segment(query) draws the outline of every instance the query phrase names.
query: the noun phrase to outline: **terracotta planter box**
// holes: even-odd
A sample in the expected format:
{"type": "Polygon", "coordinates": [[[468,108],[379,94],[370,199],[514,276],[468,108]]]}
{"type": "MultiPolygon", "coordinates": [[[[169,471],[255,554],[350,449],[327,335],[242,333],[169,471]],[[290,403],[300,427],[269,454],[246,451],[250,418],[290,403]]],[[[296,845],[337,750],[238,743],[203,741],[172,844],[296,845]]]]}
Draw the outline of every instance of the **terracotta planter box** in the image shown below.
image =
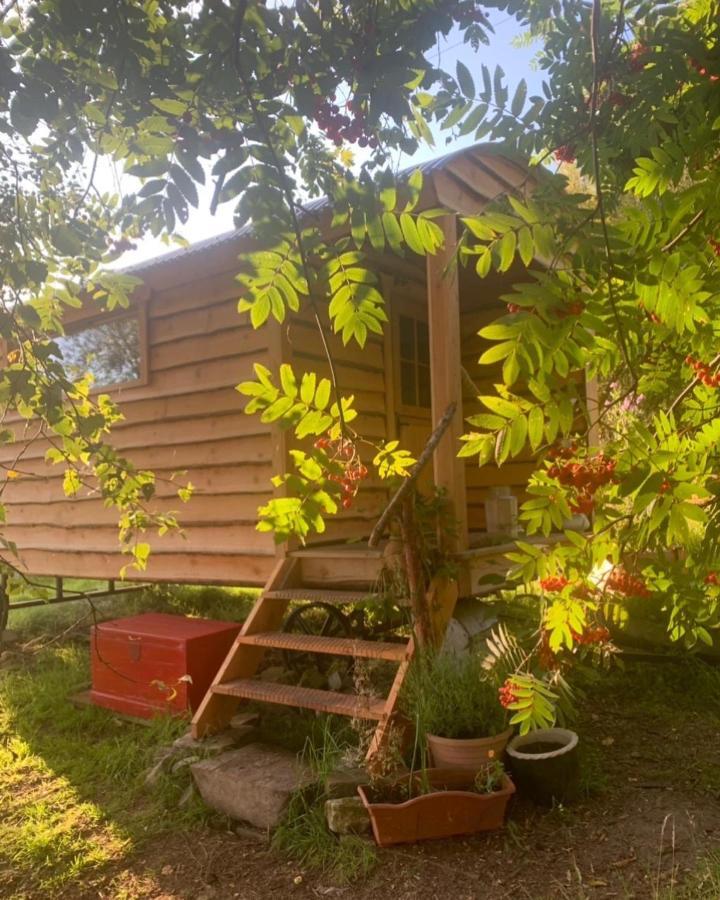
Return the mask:
{"type": "MultiPolygon", "coordinates": [[[[501,789],[491,794],[480,794],[471,789],[473,780],[467,771],[457,770],[429,769],[425,774],[435,791],[400,802],[374,802],[370,787],[358,786],[358,792],[369,813],[375,840],[382,847],[431,839],[438,839],[500,829],[504,823],[507,806],[516,788],[507,775],[503,775],[501,789]]],[[[389,785],[389,789],[402,790],[411,779],[419,781],[419,773],[405,776],[389,785]]]]}
{"type": "Polygon", "coordinates": [[[455,769],[476,773],[486,765],[492,752],[495,758],[501,759],[507,744],[513,733],[513,729],[509,728],[499,734],[488,737],[464,739],[447,738],[430,734],[426,735],[428,747],[435,767],[445,769],[455,769]]]}

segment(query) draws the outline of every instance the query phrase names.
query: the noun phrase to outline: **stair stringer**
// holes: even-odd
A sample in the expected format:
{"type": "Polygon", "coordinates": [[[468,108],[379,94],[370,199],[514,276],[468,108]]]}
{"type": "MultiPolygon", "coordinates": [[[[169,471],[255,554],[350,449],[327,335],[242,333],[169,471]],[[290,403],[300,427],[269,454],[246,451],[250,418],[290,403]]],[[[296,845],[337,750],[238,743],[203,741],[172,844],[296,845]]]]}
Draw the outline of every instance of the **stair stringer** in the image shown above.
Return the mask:
{"type": "MultiPolygon", "coordinates": [[[[267,648],[257,645],[242,644],[236,641],[232,645],[211,686],[193,717],[191,729],[194,738],[198,739],[221,730],[228,725],[240,701],[235,697],[214,693],[213,686],[236,679],[254,677],[265,655],[267,648]]],[[[279,561],[240,631],[240,636],[280,629],[290,601],[266,598],[267,592],[295,586],[299,573],[298,560],[291,558],[284,558],[279,561]]]]}

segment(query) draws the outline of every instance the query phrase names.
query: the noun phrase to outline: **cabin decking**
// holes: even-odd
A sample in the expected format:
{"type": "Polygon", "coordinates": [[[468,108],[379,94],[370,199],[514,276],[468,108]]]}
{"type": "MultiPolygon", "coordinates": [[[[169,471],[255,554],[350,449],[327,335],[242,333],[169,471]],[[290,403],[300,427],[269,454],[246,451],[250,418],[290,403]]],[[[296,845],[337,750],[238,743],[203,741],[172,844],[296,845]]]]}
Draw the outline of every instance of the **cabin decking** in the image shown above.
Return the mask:
{"type": "MultiPolygon", "coordinates": [[[[288,557],[299,560],[303,585],[320,590],[376,590],[391,560],[389,541],[383,539],[377,547],[369,548],[367,540],[349,543],[331,542],[288,551],[288,557]]],[[[451,554],[458,567],[458,585],[460,597],[474,596],[489,593],[505,580],[504,576],[511,566],[505,555],[515,549],[515,538],[502,535],[493,535],[481,530],[468,533],[469,548],[451,554]],[[498,577],[488,582],[489,576],[498,577]]],[[[549,544],[563,539],[562,534],[543,537],[521,535],[524,541],[534,544],[549,544]]]]}

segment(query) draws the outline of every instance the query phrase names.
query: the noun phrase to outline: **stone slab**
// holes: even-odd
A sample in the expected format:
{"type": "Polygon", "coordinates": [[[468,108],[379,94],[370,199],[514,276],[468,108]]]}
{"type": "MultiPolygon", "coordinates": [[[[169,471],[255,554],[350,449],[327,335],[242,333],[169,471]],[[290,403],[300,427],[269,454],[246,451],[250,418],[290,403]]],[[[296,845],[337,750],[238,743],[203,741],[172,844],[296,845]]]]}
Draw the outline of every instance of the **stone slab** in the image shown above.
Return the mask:
{"type": "Polygon", "coordinates": [[[370,821],[368,812],[359,796],[331,799],[327,800],[325,806],[325,812],[329,830],[338,835],[362,834],[370,830],[370,821]]]}
{"type": "Polygon", "coordinates": [[[279,825],[292,794],[311,785],[314,780],[309,769],[301,764],[296,755],[286,750],[257,742],[191,765],[191,771],[200,795],[208,806],[237,820],[247,822],[258,828],[272,828],[279,825]]]}

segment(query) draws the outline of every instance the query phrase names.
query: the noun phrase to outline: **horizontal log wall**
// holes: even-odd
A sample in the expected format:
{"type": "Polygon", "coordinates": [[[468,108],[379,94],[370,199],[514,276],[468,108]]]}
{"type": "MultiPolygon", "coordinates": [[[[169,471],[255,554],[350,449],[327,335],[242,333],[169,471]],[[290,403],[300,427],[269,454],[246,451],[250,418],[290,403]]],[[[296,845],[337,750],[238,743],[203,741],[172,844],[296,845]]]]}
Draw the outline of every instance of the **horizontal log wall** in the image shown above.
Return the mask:
{"type": "MultiPolygon", "coordinates": [[[[270,478],[273,471],[273,440],[270,428],[242,411],[244,400],[233,388],[241,380],[252,377],[252,362],[270,363],[268,329],[254,330],[237,311],[237,287],[232,271],[201,277],[205,266],[197,265],[196,279],[188,283],[156,285],[148,301],[148,383],[115,394],[125,419],[114,428],[112,443],[136,465],[154,470],[157,478],[157,496],[150,507],[178,515],[183,533],[147,537],[153,548],[147,573],[129,572],[127,577],[181,582],[263,584],[275,563],[275,549],[271,537],[256,532],[257,507],[271,496],[270,478]],[[177,498],[177,487],[189,481],[196,489],[186,505],[177,498]]],[[[28,446],[16,468],[23,474],[7,484],[3,497],[9,508],[5,538],[17,543],[22,567],[33,574],[115,578],[128,559],[118,551],[117,514],[106,506],[88,484],[73,501],[64,497],[62,486],[63,467],[44,463],[48,442],[39,439],[28,446]]],[[[14,424],[17,444],[0,447],[0,463],[11,464],[28,432],[22,424],[14,424]]],[[[153,272],[147,279],[153,289],[153,272]]]]}

